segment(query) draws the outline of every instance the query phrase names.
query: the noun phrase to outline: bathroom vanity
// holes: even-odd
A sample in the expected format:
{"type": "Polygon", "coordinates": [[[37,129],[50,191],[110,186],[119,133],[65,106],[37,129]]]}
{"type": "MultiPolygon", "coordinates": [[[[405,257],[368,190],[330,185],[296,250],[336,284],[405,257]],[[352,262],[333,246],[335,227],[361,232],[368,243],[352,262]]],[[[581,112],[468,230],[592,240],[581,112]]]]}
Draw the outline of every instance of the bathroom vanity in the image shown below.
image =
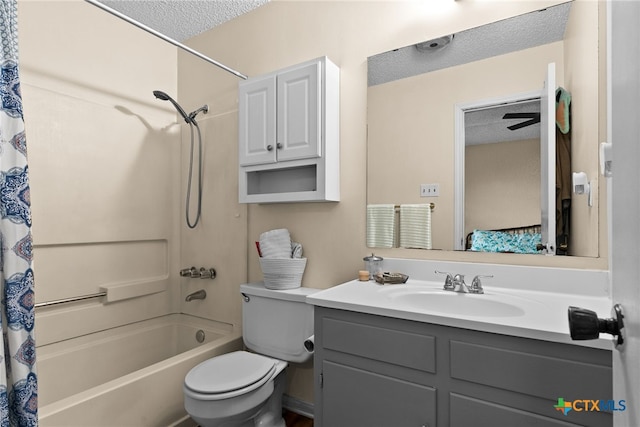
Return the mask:
{"type": "MultiPolygon", "coordinates": [[[[442,290],[441,282],[410,280],[404,285],[383,286],[372,282],[348,282],[308,297],[307,302],[315,305],[315,426],[336,426],[398,427],[404,426],[455,427],[480,426],[612,426],[612,410],[621,409],[618,402],[612,402],[611,341],[606,339],[573,343],[569,337],[564,294],[485,287],[485,295],[459,294],[442,290]],[[572,410],[562,411],[565,402],[574,403],[572,410]]],[[[570,295],[573,304],[594,307],[599,310],[607,304],[606,298],[570,295]]]]}

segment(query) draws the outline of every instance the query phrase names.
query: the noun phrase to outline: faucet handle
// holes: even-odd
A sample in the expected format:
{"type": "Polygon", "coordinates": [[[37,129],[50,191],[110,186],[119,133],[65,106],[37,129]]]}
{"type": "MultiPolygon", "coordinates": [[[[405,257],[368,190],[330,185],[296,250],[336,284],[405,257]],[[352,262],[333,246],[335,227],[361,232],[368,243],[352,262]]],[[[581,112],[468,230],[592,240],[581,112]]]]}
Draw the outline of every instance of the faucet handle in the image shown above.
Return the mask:
{"type": "Polygon", "coordinates": [[[444,287],[443,289],[446,290],[453,290],[454,288],[454,278],[451,273],[438,271],[436,269],[435,273],[437,274],[446,275],[444,287]]]}
{"type": "Polygon", "coordinates": [[[197,272],[196,267],[191,266],[193,267],[182,269],[180,271],[180,276],[183,277],[194,277],[193,275],[196,270],[197,272]]]}
{"type": "Polygon", "coordinates": [[[484,293],[481,281],[481,278],[491,278],[494,276],[492,275],[476,275],[472,281],[469,291],[471,293],[482,294],[484,293]]]}

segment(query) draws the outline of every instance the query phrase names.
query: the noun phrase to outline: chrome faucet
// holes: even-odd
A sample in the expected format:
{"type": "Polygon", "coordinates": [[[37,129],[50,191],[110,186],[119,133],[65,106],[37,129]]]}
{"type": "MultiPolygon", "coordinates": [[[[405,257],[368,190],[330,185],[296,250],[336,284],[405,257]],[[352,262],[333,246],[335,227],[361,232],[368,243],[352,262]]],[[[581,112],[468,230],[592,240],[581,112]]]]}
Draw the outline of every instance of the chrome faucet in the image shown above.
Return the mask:
{"type": "Polygon", "coordinates": [[[443,289],[443,290],[461,293],[483,294],[484,292],[481,281],[481,278],[492,278],[492,275],[476,275],[472,281],[471,285],[467,285],[464,280],[464,275],[458,274],[454,276],[446,272],[435,271],[434,273],[446,275],[445,283],[443,289]]]}
{"type": "Polygon", "coordinates": [[[469,293],[469,288],[466,284],[464,280],[464,275],[458,274],[456,274],[453,279],[453,292],[465,293],[469,293]]]}
{"type": "Polygon", "coordinates": [[[185,301],[190,302],[190,301],[198,299],[198,300],[202,300],[206,298],[206,291],[201,289],[186,296],[185,301]]]}
{"type": "Polygon", "coordinates": [[[192,266],[193,267],[182,269],[180,271],[180,276],[183,277],[195,278],[206,279],[215,279],[217,275],[217,271],[213,268],[206,268],[202,267],[198,270],[196,267],[192,266]]]}

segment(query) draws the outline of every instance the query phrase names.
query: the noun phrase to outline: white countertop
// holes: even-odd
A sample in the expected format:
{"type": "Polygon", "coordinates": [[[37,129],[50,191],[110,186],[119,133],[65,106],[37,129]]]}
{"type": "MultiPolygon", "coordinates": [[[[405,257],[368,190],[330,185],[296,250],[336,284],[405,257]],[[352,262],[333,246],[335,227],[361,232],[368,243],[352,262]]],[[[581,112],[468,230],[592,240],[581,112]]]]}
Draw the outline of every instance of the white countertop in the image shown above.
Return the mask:
{"type": "Polygon", "coordinates": [[[411,278],[405,284],[391,285],[380,285],[373,281],[362,282],[354,280],[307,296],[306,301],[316,306],[353,311],[370,314],[480,331],[606,349],[613,349],[612,336],[601,334],[598,340],[578,341],[571,341],[568,322],[568,306],[574,306],[594,310],[600,317],[611,317],[611,300],[605,293],[588,293],[584,295],[572,293],[563,293],[558,291],[514,289],[503,287],[494,287],[484,284],[485,295],[459,294],[454,298],[472,298],[496,301],[506,301],[517,308],[516,313],[497,315],[483,312],[479,315],[474,315],[461,308],[459,312],[442,312],[437,307],[427,308],[421,307],[417,300],[411,301],[397,297],[404,294],[409,296],[417,294],[427,298],[435,293],[454,293],[442,290],[444,280],[419,280],[411,278]]]}

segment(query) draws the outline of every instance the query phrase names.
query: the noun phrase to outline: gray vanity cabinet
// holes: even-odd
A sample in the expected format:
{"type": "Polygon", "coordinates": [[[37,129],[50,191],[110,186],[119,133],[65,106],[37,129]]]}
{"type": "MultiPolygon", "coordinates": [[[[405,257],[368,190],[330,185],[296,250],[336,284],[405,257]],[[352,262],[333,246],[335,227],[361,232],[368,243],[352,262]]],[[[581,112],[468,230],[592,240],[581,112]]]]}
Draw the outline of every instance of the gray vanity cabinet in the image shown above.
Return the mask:
{"type": "Polygon", "coordinates": [[[571,411],[566,415],[555,409],[559,398],[569,401],[584,399],[605,401],[612,398],[611,359],[610,351],[461,329],[315,306],[315,427],[383,427],[424,426],[435,427],[566,426],[612,426],[611,412],[571,411]]]}

